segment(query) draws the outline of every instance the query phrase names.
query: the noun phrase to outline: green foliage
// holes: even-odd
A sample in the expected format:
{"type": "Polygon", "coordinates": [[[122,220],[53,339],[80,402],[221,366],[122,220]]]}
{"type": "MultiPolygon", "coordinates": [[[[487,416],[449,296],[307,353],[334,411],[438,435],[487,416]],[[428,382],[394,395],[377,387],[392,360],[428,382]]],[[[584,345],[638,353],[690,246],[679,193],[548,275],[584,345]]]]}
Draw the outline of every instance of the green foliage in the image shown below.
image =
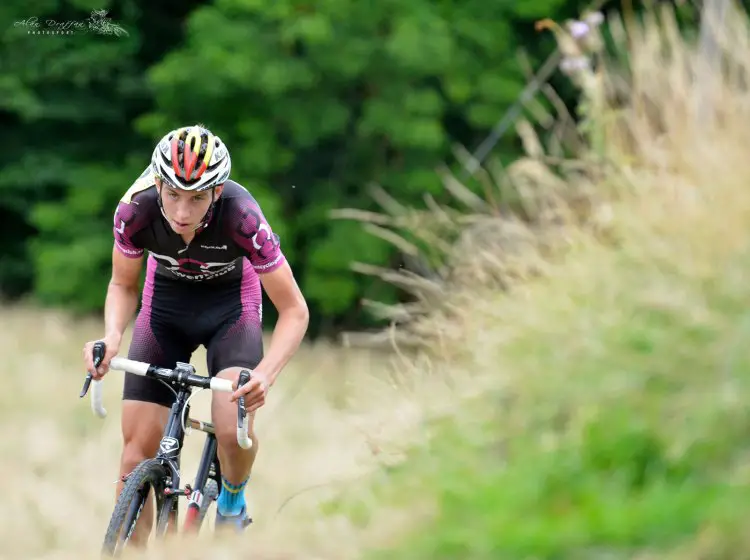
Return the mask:
{"type": "Polygon", "coordinates": [[[338,315],[355,306],[362,295],[360,280],[348,270],[352,259],[387,265],[396,251],[357,227],[328,222],[327,211],[342,206],[371,207],[363,186],[376,180],[404,203],[418,203],[426,191],[437,195],[442,191],[434,167],[449,156],[449,144],[457,139],[457,130],[468,127],[476,131],[464,139],[476,142],[520,92],[526,81],[514,56],[518,43],[517,29],[532,27],[533,20],[563,6],[563,2],[527,2],[522,8],[512,4],[407,2],[354,3],[337,0],[313,4],[288,0],[271,3],[243,0],[225,0],[196,9],[189,18],[187,40],[148,72],[156,96],[157,108],[139,120],[139,130],[156,137],[167,122],[202,121],[220,134],[233,149],[235,176],[240,182],[272,186],[257,195],[272,225],[300,221],[305,227],[291,228],[284,242],[290,247],[304,247],[293,262],[302,269],[303,290],[319,312],[338,315]],[[460,115],[460,126],[446,124],[449,116],[460,115]],[[211,77],[196,82],[196,74],[211,77]]]}
{"type": "MultiPolygon", "coordinates": [[[[63,201],[39,203],[31,212],[29,220],[40,233],[31,243],[34,268],[45,273],[37,275],[35,287],[37,295],[42,302],[53,304],[64,302],[74,311],[86,311],[102,307],[111,268],[110,264],[113,246],[111,225],[112,213],[121,194],[119,190],[101,188],[105,185],[120,186],[122,178],[122,171],[95,164],[72,171],[70,175],[71,184],[77,186],[68,190],[63,201]]],[[[139,175],[136,167],[129,167],[132,177],[139,175]]]]}
{"type": "MultiPolygon", "coordinates": [[[[0,291],[16,295],[33,287],[35,296],[43,301],[83,309],[101,309],[108,271],[105,265],[111,248],[111,216],[118,190],[123,187],[128,169],[122,167],[123,153],[129,150],[130,127],[128,113],[144,84],[138,72],[136,57],[139,44],[138,31],[132,20],[116,21],[130,32],[127,36],[114,37],[91,33],[68,35],[30,35],[28,27],[16,26],[3,33],[4,64],[0,70],[0,87],[7,93],[1,96],[9,114],[0,145],[3,173],[0,179],[0,213],[16,224],[15,235],[4,235],[0,241],[4,253],[16,254],[12,266],[0,272],[0,291]]],[[[73,8],[63,2],[51,1],[44,4],[9,4],[4,10],[13,12],[5,21],[21,22],[35,16],[42,26],[48,20],[85,22],[90,15],[91,3],[79,3],[73,8]]],[[[133,4],[125,3],[123,11],[133,13],[133,4]]],[[[99,3],[97,9],[110,7],[99,3]]]]}
{"type": "MultiPolygon", "coordinates": [[[[101,309],[109,268],[112,211],[118,198],[143,168],[157,139],[167,130],[186,123],[203,122],[222,137],[232,149],[235,179],[251,190],[279,235],[316,316],[325,315],[328,325],[366,326],[370,320],[360,314],[360,300],[376,292],[393,302],[399,295],[390,287],[376,287],[349,269],[353,259],[386,266],[401,264],[395,248],[355,226],[330,220],[328,211],[342,207],[374,207],[365,187],[376,181],[403,203],[419,204],[424,193],[444,196],[434,167],[451,159],[450,145],[457,142],[474,148],[527,82],[515,53],[521,46],[530,53],[532,66],[553,47],[552,41],[533,32],[533,20],[576,10],[577,1],[531,0],[521,3],[389,1],[377,3],[223,0],[210,4],[184,3],[165,19],[162,3],[105,3],[48,1],[4,6],[5,21],[48,20],[85,22],[93,8],[117,10],[107,15],[129,33],[119,37],[91,33],[40,37],[17,25],[3,34],[4,64],[0,71],[0,103],[8,118],[0,144],[0,216],[9,232],[0,241],[0,292],[15,296],[31,290],[40,301],[92,311],[101,309]]],[[[516,151],[515,141],[501,140],[502,158],[516,151]]]]}
{"type": "MultiPolygon", "coordinates": [[[[428,425],[424,439],[399,466],[389,468],[364,491],[366,502],[353,490],[325,507],[326,514],[346,514],[356,523],[369,521],[383,507],[421,508],[415,504],[436,504],[434,516],[414,525],[402,541],[371,554],[371,558],[594,560],[602,558],[734,558],[736,554],[676,554],[685,545],[720,547],[739,540],[745,529],[737,521],[747,515],[750,495],[746,464],[750,418],[746,403],[750,395],[750,359],[743,349],[748,335],[747,285],[737,281],[750,264],[747,255],[731,255],[731,271],[713,267],[710,282],[651,266],[649,259],[610,258],[597,251],[584,265],[589,272],[584,282],[538,291],[522,306],[502,306],[500,294],[483,300],[498,322],[518,321],[511,308],[540,317],[513,330],[512,343],[493,348],[471,348],[496,369],[485,373],[502,387],[462,404],[451,414],[428,425]],[[657,285],[684,295],[668,305],[652,295],[657,285]],[[488,355],[502,355],[493,362],[488,355]]],[[[491,341],[494,327],[489,323],[483,340],[491,341]]]]}

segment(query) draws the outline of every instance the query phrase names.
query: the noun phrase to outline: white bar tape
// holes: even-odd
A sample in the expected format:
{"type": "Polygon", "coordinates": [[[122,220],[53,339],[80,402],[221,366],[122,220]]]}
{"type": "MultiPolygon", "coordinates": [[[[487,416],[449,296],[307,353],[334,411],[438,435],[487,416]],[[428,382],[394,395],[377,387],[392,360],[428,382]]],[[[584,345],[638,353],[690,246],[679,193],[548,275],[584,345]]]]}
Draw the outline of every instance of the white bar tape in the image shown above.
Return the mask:
{"type": "Polygon", "coordinates": [[[237,429],[237,440],[240,447],[244,449],[250,449],[252,446],[252,441],[248,435],[248,417],[246,416],[243,421],[243,427],[237,429]]]}
{"type": "Polygon", "coordinates": [[[210,388],[212,391],[225,392],[233,392],[233,384],[231,380],[214,377],[210,382],[210,388]]]}
{"type": "Polygon", "coordinates": [[[92,380],[90,389],[91,391],[91,406],[94,414],[100,418],[105,418],[107,414],[106,410],[103,406],[103,391],[102,380],[92,380]]]}
{"type": "Polygon", "coordinates": [[[150,364],[121,357],[115,355],[110,362],[110,369],[113,369],[123,371],[142,376],[146,375],[150,364]]]}

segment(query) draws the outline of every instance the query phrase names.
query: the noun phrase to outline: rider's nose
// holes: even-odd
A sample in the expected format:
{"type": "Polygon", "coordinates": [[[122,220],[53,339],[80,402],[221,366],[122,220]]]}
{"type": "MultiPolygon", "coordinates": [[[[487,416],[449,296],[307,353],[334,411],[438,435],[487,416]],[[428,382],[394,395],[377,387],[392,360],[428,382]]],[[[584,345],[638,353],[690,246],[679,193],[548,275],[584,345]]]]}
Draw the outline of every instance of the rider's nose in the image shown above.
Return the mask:
{"type": "Polygon", "coordinates": [[[190,211],[188,205],[184,203],[178,202],[175,209],[175,219],[180,222],[185,223],[189,221],[190,215],[190,211]]]}

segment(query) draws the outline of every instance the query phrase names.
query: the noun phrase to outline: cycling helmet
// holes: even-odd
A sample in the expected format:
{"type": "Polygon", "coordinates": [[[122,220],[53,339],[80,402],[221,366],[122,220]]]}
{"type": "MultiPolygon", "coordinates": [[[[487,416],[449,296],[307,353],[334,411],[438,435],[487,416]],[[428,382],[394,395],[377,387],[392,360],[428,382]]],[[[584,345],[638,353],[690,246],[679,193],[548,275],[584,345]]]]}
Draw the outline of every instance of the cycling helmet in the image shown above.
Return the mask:
{"type": "Polygon", "coordinates": [[[151,164],[154,175],[162,179],[175,188],[188,191],[201,191],[212,188],[228,180],[231,168],[231,160],[228,150],[220,138],[201,125],[195,125],[180,128],[169,132],[159,141],[152,154],[151,164]]]}

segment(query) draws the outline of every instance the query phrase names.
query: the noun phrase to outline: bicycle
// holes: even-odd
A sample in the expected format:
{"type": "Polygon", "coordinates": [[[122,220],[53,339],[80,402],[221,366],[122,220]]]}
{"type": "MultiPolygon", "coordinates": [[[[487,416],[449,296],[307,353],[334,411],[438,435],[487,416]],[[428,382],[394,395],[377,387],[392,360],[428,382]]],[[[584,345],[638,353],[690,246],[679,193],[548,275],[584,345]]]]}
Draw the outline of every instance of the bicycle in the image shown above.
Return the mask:
{"type": "MultiPolygon", "coordinates": [[[[118,556],[130,538],[143,507],[153,490],[156,502],[155,514],[156,522],[155,538],[159,539],[165,536],[172,519],[172,532],[177,531],[178,499],[184,496],[188,501],[183,530],[189,532],[199,532],[211,501],[217,500],[221,481],[221,472],[217,452],[217,443],[213,423],[189,418],[190,400],[194,395],[193,388],[224,392],[233,392],[232,381],[196,375],[194,367],[187,363],[177,362],[174,369],[157,367],[151,364],[114,356],[110,363],[110,370],[117,370],[161,380],[167,383],[176,395],[156,456],[142,461],[132,472],[122,477],[125,484],[117,499],[104,539],[102,554],[108,556],[118,556]],[[180,467],[181,451],[188,426],[205,433],[206,437],[194,484],[180,488],[181,478],[180,467]]],[[[107,413],[103,406],[102,380],[95,380],[88,372],[79,398],[85,397],[91,386],[91,407],[97,417],[105,418],[107,413]]],[[[249,449],[253,442],[248,436],[248,421],[243,396],[238,401],[237,442],[244,449],[249,449]]],[[[105,344],[100,341],[93,346],[94,364],[97,368],[105,354],[105,344]]],[[[250,372],[242,369],[239,378],[239,387],[250,381],[250,372]]]]}

